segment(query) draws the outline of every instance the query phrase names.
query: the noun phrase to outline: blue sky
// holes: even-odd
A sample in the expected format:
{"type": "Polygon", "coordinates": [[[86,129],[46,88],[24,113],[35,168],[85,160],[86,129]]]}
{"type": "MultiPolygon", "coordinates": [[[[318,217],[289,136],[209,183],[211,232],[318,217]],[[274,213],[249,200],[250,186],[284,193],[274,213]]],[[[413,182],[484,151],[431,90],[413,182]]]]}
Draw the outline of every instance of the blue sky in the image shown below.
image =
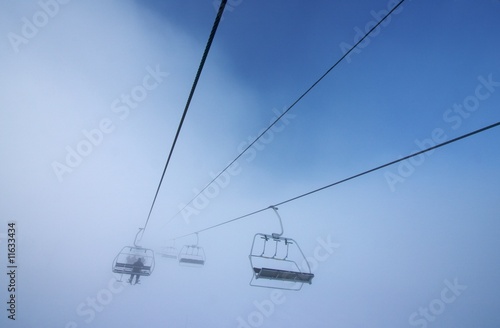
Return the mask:
{"type": "MultiPolygon", "coordinates": [[[[496,284],[500,271],[498,252],[500,161],[498,127],[422,156],[280,206],[286,236],[297,240],[314,268],[314,283],[298,292],[277,292],[248,286],[252,274],[248,259],[253,234],[277,232],[279,226],[271,210],[199,234],[208,261],[201,270],[182,267],[158,257],[155,272],[138,286],[115,285],[110,263],[122,247],[132,243],[137,229],[144,224],[216,12],[213,1],[54,1],[2,3],[0,24],[2,64],[0,126],[1,179],[0,194],[0,233],[4,233],[8,222],[17,221],[17,321],[8,320],[5,310],[0,318],[3,327],[135,327],[140,326],[213,327],[498,327],[496,284]]],[[[258,134],[343,55],[343,51],[394,1],[256,1],[232,0],[226,8],[148,226],[141,244],[157,251],[171,239],[268,206],[420,150],[425,146],[450,139],[499,121],[500,93],[498,1],[406,1],[387,23],[297,104],[267,137],[243,157],[207,199],[207,205],[189,205],[197,214],[172,217],[258,134]]],[[[2,305],[8,300],[6,276],[0,279],[2,305]]],[[[2,265],[6,268],[6,235],[0,235],[2,265]]],[[[194,235],[176,240],[177,247],[194,242],[194,235]]]]}

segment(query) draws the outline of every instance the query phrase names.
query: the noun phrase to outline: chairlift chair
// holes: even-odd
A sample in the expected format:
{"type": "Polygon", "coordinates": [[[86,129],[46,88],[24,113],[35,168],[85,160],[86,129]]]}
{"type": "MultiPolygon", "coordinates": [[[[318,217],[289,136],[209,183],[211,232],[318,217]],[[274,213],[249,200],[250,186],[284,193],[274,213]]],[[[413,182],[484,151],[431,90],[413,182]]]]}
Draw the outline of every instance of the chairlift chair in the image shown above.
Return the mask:
{"type": "Polygon", "coordinates": [[[250,282],[251,286],[291,290],[300,290],[304,283],[311,284],[314,276],[304,255],[297,242],[291,238],[282,237],[283,229],[281,218],[277,211],[277,207],[272,207],[279,219],[281,227],[281,234],[275,233],[270,234],[258,233],[254,235],[251,249],[249,257],[252,270],[252,278],[250,282]]]}
{"type": "Polygon", "coordinates": [[[158,253],[162,256],[160,257],[177,260],[178,256],[178,252],[179,253],[176,247],[170,246],[166,246],[168,247],[163,247],[158,253]]]}
{"type": "Polygon", "coordinates": [[[154,251],[150,249],[144,248],[136,244],[137,237],[142,230],[141,228],[139,232],[136,236],[136,240],[134,242],[134,246],[126,246],[122,248],[122,249],[115,258],[112,265],[112,272],[115,273],[120,274],[120,279],[117,281],[122,281],[123,274],[136,274],[140,276],[147,276],[151,275],[154,269],[155,264],[154,251]],[[138,259],[142,259],[143,266],[137,268],[134,264],[138,259]]]}
{"type": "Polygon", "coordinates": [[[204,249],[198,245],[198,234],[196,234],[197,238],[197,241],[195,245],[184,245],[179,253],[178,258],[179,264],[184,266],[199,267],[204,266],[205,262],[205,256],[204,249]]]}

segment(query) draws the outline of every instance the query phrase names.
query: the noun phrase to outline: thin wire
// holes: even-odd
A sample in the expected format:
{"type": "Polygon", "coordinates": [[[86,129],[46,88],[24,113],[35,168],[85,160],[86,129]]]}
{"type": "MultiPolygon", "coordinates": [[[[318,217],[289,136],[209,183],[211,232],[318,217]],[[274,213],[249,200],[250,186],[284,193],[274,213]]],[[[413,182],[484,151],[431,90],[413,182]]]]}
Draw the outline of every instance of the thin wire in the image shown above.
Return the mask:
{"type": "Polygon", "coordinates": [[[427,152],[442,147],[460,140],[482,132],[490,129],[500,125],[500,122],[498,122],[493,124],[458,137],[434,146],[426,149],[393,161],[363,172],[333,183],[325,186],[303,194],[281,202],[275,205],[276,206],[282,205],[320,191],[351,180],[392,165],[427,152]]]}
{"type": "Polygon", "coordinates": [[[183,235],[174,238],[168,239],[171,240],[175,240],[183,238],[188,236],[206,231],[223,225],[242,219],[259,213],[264,211],[270,208],[271,207],[267,207],[244,215],[243,215],[227,221],[225,221],[216,225],[205,228],[194,232],[183,235]]]}
{"type": "Polygon", "coordinates": [[[203,232],[245,218],[264,211],[268,209],[282,205],[299,199],[343,183],[373,172],[411,158],[453,143],[496,127],[500,125],[500,121],[495,123],[474,131],[442,143],[436,145],[426,149],[387,163],[363,172],[338,181],[305,193],[275,204],[238,217],[194,232],[170,239],[175,240],[197,233],[203,232]]]}
{"type": "Polygon", "coordinates": [[[222,0],[207,43],[191,89],[186,105],[177,130],[175,137],[173,141],[167,161],[162,174],[150,209],[143,229],[145,230],[147,226],[153,209],[163,180],[168,166],[180,132],[189,107],[202,71],[212,43],[224,10],[227,0],[222,0]]]}
{"type": "Polygon", "coordinates": [[[389,16],[406,0],[402,0],[391,10],[375,25],[356,43],[342,56],[319,78],[303,93],[280,115],[260,134],[233,160],[202,189],[187,203],[174,215],[169,219],[165,225],[167,225],[174,220],[174,218],[178,215],[204,191],[233,164],[249,149],[269,130],[300,101],[318,84],[341,62],[366,38],[389,16]]]}

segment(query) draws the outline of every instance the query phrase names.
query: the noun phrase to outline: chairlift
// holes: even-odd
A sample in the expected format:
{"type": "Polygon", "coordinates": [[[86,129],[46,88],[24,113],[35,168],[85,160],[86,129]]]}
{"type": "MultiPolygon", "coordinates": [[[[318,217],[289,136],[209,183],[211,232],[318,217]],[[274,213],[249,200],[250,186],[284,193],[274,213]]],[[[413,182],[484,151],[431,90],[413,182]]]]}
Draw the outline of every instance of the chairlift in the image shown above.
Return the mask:
{"type": "Polygon", "coordinates": [[[199,238],[197,232],[196,235],[197,240],[195,245],[184,245],[179,253],[178,258],[179,264],[184,266],[199,267],[204,266],[205,262],[205,255],[204,251],[202,247],[198,246],[199,238]]]}
{"type": "Polygon", "coordinates": [[[252,270],[252,278],[250,282],[251,286],[291,290],[300,290],[305,282],[311,285],[314,275],[311,271],[309,264],[297,242],[291,238],[282,237],[283,231],[283,227],[281,219],[276,207],[270,206],[275,212],[279,220],[281,228],[281,233],[274,233],[270,234],[258,233],[254,235],[251,251],[249,257],[252,270]],[[302,271],[299,264],[307,269],[302,271]]]}
{"type": "Polygon", "coordinates": [[[177,260],[179,251],[178,250],[175,246],[175,240],[172,240],[170,244],[168,246],[162,247],[160,251],[156,252],[159,253],[161,257],[169,259],[177,260]]]}
{"type": "Polygon", "coordinates": [[[160,251],[157,253],[159,253],[161,257],[169,259],[177,260],[178,256],[178,252],[179,253],[176,247],[174,246],[165,246],[167,247],[162,247],[160,251]]]}
{"type": "Polygon", "coordinates": [[[155,263],[154,253],[153,250],[141,247],[136,244],[139,233],[144,230],[141,228],[137,234],[134,242],[134,246],[124,246],[115,258],[112,265],[112,272],[120,275],[120,283],[124,274],[147,276],[151,275],[154,269],[155,263]],[[140,259],[142,262],[142,266],[137,266],[135,263],[140,259]]]}

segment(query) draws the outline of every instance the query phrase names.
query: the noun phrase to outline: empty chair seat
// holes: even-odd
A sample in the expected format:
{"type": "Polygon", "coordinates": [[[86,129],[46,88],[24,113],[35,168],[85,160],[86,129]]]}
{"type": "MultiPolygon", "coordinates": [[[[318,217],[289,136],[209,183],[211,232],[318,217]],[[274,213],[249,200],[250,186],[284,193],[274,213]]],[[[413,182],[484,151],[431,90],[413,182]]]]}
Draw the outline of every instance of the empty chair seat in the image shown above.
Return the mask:
{"type": "Polygon", "coordinates": [[[204,265],[205,261],[204,259],[189,258],[183,257],[184,258],[180,258],[179,261],[181,263],[191,264],[198,265],[204,265]]]}
{"type": "Polygon", "coordinates": [[[267,268],[254,268],[255,275],[256,279],[263,278],[280,280],[294,282],[309,283],[310,285],[315,274],[309,273],[283,270],[267,268]]]}

